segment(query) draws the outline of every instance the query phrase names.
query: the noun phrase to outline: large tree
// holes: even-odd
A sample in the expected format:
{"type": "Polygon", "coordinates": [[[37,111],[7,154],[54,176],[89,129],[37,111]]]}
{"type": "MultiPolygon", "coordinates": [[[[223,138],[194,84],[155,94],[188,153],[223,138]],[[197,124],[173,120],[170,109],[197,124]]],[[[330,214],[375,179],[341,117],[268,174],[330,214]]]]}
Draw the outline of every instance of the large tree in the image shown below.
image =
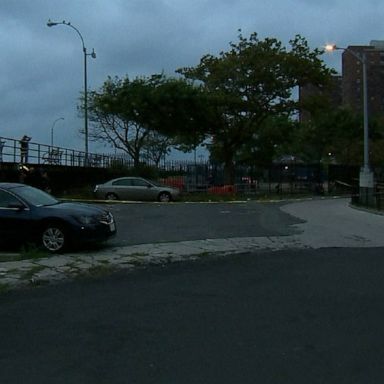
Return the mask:
{"type": "MultiPolygon", "coordinates": [[[[280,41],[270,38],[259,40],[255,32],[248,38],[243,37],[240,33],[238,42],[230,44],[230,51],[221,53],[217,56],[209,55],[204,56],[196,67],[184,68],[177,70],[186,78],[194,81],[198,84],[202,84],[205,90],[210,96],[211,106],[215,107],[214,120],[209,128],[209,133],[213,136],[212,153],[216,160],[223,162],[226,172],[226,182],[234,183],[234,161],[239,150],[255,138],[265,137],[269,140],[268,135],[261,131],[267,120],[279,116],[289,116],[296,111],[297,105],[293,100],[292,93],[295,87],[309,83],[319,85],[329,83],[331,70],[327,69],[319,58],[322,52],[316,49],[311,51],[305,39],[299,36],[290,41],[290,49],[285,48],[280,41]]],[[[259,139],[259,145],[263,145],[259,139]]]]}
{"type": "Polygon", "coordinates": [[[196,146],[204,139],[210,115],[208,107],[209,103],[205,102],[205,96],[200,87],[193,86],[187,81],[182,79],[168,78],[162,74],[145,77],[139,77],[132,80],[128,78],[108,78],[100,90],[89,93],[89,115],[93,124],[90,130],[90,138],[109,143],[113,146],[126,152],[134,161],[136,167],[141,158],[150,158],[158,162],[162,155],[168,152],[170,147],[180,145],[187,150],[196,146]]]}
{"type": "Polygon", "coordinates": [[[94,140],[109,143],[115,148],[119,149],[128,154],[134,162],[135,166],[139,165],[141,153],[150,131],[147,127],[139,123],[135,117],[136,113],[135,103],[145,103],[145,89],[147,86],[145,80],[137,79],[131,82],[129,79],[120,79],[116,77],[107,79],[99,90],[89,93],[88,107],[89,109],[89,116],[92,123],[89,133],[89,137],[94,140]]]}
{"type": "Polygon", "coordinates": [[[298,125],[297,121],[291,119],[287,116],[275,116],[265,119],[264,122],[258,128],[257,133],[254,133],[250,139],[240,147],[236,154],[235,159],[236,163],[254,166],[268,166],[280,156],[290,154],[296,154],[292,150],[292,141],[294,140],[298,125]]]}
{"type": "Polygon", "coordinates": [[[144,160],[159,166],[161,160],[167,155],[171,152],[171,148],[175,146],[175,142],[171,137],[165,136],[155,131],[151,131],[147,137],[145,143],[143,147],[143,152],[142,156],[144,160]]]}

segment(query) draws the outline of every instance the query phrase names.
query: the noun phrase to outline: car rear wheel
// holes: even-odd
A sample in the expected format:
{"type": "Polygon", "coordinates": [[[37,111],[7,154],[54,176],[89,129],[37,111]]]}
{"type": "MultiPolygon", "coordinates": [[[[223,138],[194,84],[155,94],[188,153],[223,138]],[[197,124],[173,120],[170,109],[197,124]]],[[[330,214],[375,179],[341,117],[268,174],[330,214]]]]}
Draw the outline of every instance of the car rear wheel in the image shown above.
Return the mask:
{"type": "Polygon", "coordinates": [[[161,192],[158,197],[158,200],[161,202],[170,202],[172,199],[170,193],[166,192],[161,192]]]}
{"type": "Polygon", "coordinates": [[[68,237],[64,228],[60,225],[55,224],[51,224],[46,226],[43,231],[41,237],[42,246],[47,250],[51,252],[59,252],[63,250],[68,244],[68,237]]]}
{"type": "Polygon", "coordinates": [[[106,195],[106,199],[109,200],[118,200],[118,196],[114,193],[107,193],[106,195]]]}

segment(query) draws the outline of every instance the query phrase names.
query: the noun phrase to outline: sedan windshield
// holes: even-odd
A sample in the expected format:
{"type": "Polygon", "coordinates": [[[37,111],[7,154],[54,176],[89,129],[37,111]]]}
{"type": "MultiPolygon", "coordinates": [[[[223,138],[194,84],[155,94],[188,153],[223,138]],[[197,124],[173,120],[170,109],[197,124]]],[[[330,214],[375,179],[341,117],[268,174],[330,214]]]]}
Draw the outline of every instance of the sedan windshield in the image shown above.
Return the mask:
{"type": "Polygon", "coordinates": [[[44,206],[57,204],[60,202],[52,196],[36,188],[28,186],[21,186],[14,189],[15,193],[16,193],[28,203],[35,206],[44,206]]]}

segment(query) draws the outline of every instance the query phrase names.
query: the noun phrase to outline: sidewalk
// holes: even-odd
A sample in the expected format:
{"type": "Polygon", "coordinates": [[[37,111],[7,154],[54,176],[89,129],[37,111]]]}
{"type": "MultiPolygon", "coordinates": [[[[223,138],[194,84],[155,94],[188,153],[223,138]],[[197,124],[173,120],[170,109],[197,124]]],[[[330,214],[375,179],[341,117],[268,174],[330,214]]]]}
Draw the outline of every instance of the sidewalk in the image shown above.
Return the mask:
{"type": "Polygon", "coordinates": [[[168,263],[209,257],[222,257],[226,255],[267,250],[272,251],[291,249],[319,248],[328,247],[384,247],[384,216],[357,210],[349,206],[349,199],[336,199],[332,200],[318,200],[290,203],[281,208],[284,212],[304,220],[304,223],[295,225],[299,234],[289,236],[233,238],[221,239],[210,239],[172,243],[147,244],[108,249],[96,252],[67,254],[54,256],[47,258],[18,261],[9,261],[0,263],[0,291],[20,287],[33,286],[51,282],[56,282],[81,276],[95,276],[108,273],[112,270],[124,269],[129,270],[151,264],[164,265],[168,263]]]}

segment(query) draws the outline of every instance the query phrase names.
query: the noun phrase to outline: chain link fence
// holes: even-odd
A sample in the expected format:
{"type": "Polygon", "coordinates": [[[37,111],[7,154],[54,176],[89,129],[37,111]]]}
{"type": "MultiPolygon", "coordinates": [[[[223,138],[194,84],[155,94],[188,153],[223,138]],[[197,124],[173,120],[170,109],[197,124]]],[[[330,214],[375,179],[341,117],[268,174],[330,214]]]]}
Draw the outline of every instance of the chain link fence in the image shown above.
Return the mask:
{"type": "MultiPolygon", "coordinates": [[[[134,175],[157,180],[170,186],[176,187],[187,193],[196,193],[201,192],[219,195],[241,195],[245,196],[264,195],[270,196],[328,194],[358,196],[359,192],[358,184],[359,166],[351,165],[327,164],[309,164],[295,163],[294,161],[277,163],[263,166],[248,166],[236,165],[235,170],[235,179],[233,183],[226,182],[226,177],[223,165],[207,161],[162,161],[158,164],[144,161],[137,167],[128,155],[120,154],[105,154],[87,153],[71,149],[32,142],[28,142],[27,153],[22,153],[20,140],[13,139],[0,136],[0,169],[2,164],[10,166],[27,164],[32,166],[36,165],[49,168],[51,172],[63,174],[65,170],[57,171],[61,168],[67,168],[73,180],[76,171],[72,167],[78,168],[82,180],[90,182],[84,175],[92,174],[85,169],[96,168],[92,180],[97,179],[98,183],[105,182],[110,175],[130,176],[134,175]],[[105,171],[97,172],[102,167],[105,171]]],[[[376,168],[375,172],[377,184],[375,189],[377,206],[382,209],[384,205],[383,197],[384,189],[384,168],[376,168]]]]}

